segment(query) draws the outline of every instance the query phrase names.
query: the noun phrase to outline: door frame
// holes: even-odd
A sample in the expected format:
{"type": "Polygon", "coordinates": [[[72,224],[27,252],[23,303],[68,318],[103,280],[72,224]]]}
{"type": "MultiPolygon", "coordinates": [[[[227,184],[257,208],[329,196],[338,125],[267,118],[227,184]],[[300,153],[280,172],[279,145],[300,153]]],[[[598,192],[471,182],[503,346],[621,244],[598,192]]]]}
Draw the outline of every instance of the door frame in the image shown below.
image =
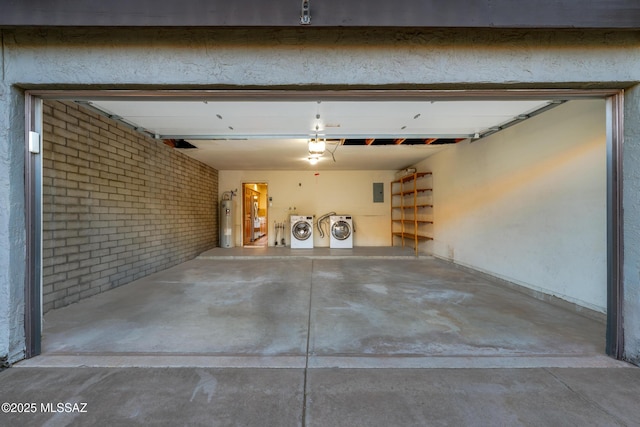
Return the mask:
{"type": "Polygon", "coordinates": [[[622,174],[624,91],[619,89],[495,89],[483,90],[386,90],[382,89],[354,90],[239,90],[35,90],[25,91],[25,181],[26,237],[25,314],[26,358],[33,357],[41,353],[42,313],[42,153],[28,149],[30,132],[42,133],[42,99],[67,100],[114,99],[125,100],[139,98],[162,100],[217,98],[224,100],[287,100],[298,99],[327,100],[432,100],[437,99],[458,100],[481,99],[606,99],[607,225],[607,306],[606,353],[617,359],[622,359],[624,349],[623,306],[623,287],[622,274],[624,253],[623,248],[622,196],[623,178],[622,174]]]}
{"type": "MultiPolygon", "coordinates": [[[[268,184],[266,181],[262,181],[258,180],[259,181],[250,181],[242,182],[242,198],[241,217],[242,239],[242,246],[252,246],[251,241],[247,242],[245,240],[245,232],[244,225],[246,212],[245,211],[245,193],[247,185],[253,185],[266,186],[268,190],[268,184]]],[[[266,222],[266,226],[267,230],[265,234],[266,236],[268,246],[268,238],[269,234],[268,227],[268,210],[267,208],[266,222]]]]}

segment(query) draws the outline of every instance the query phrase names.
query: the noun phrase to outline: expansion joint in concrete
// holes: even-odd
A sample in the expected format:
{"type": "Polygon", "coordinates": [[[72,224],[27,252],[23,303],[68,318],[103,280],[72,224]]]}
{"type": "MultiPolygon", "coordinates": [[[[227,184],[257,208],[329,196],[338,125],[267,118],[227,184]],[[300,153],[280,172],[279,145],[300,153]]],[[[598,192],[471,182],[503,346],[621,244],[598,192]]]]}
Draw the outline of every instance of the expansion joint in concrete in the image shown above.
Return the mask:
{"type": "Polygon", "coordinates": [[[309,280],[309,298],[308,307],[307,330],[306,343],[304,377],[303,395],[302,420],[302,427],[306,427],[306,419],[308,384],[309,359],[310,347],[311,325],[312,315],[311,317],[312,309],[313,287],[313,274],[315,261],[311,260],[311,272],[309,280]]]}
{"type": "Polygon", "coordinates": [[[624,420],[620,419],[616,414],[610,411],[604,406],[595,400],[589,397],[575,389],[571,384],[564,380],[554,373],[551,369],[547,368],[543,368],[543,370],[569,391],[583,401],[589,406],[598,408],[601,411],[608,416],[618,420],[620,423],[620,425],[625,425],[624,420]]]}

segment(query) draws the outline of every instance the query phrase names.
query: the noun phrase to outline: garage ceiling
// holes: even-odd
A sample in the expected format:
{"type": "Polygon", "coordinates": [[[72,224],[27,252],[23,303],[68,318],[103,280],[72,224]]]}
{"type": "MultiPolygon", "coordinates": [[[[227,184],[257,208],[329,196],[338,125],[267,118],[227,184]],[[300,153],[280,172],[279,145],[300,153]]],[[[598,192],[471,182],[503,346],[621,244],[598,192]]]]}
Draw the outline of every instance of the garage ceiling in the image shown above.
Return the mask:
{"type": "Polygon", "coordinates": [[[403,101],[373,100],[242,100],[115,100],[103,99],[86,101],[82,103],[157,139],[185,139],[197,148],[182,150],[185,154],[220,170],[396,170],[406,168],[451,145],[438,143],[489,135],[547,109],[559,102],[548,100],[407,100],[403,101]],[[328,140],[327,150],[318,164],[311,166],[308,161],[307,141],[317,135],[328,140]],[[389,145],[380,145],[374,141],[388,140],[389,145]]]}

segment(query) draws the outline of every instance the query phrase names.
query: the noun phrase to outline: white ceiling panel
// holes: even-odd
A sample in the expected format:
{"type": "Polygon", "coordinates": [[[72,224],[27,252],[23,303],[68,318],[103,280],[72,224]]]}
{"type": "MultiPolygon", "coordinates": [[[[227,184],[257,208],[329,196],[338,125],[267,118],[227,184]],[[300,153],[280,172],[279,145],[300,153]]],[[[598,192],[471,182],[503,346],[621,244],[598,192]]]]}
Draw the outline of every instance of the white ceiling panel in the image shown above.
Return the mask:
{"type": "MultiPolygon", "coordinates": [[[[443,138],[458,139],[471,137],[548,106],[551,101],[539,100],[478,100],[396,101],[332,100],[326,101],[302,100],[284,101],[264,100],[250,101],[201,99],[188,101],[172,100],[131,99],[127,100],[95,100],[88,103],[93,107],[142,131],[162,139],[185,139],[196,145],[196,149],[183,150],[186,154],[219,169],[272,169],[291,170],[308,168],[306,140],[317,133],[328,138],[347,139],[443,138]]],[[[401,169],[414,164],[447,146],[394,145],[390,146],[339,146],[335,154],[336,162],[328,152],[314,169],[401,169]]]]}

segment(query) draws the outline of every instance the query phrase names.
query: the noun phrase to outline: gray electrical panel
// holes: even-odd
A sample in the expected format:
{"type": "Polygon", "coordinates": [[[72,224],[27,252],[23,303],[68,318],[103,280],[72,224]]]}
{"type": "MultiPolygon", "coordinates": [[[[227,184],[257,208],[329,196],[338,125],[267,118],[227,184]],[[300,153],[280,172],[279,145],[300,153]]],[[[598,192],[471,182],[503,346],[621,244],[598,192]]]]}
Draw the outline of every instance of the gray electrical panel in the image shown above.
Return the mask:
{"type": "Polygon", "coordinates": [[[373,183],[373,202],[376,203],[383,203],[384,201],[384,184],[382,183],[373,183]]]}

